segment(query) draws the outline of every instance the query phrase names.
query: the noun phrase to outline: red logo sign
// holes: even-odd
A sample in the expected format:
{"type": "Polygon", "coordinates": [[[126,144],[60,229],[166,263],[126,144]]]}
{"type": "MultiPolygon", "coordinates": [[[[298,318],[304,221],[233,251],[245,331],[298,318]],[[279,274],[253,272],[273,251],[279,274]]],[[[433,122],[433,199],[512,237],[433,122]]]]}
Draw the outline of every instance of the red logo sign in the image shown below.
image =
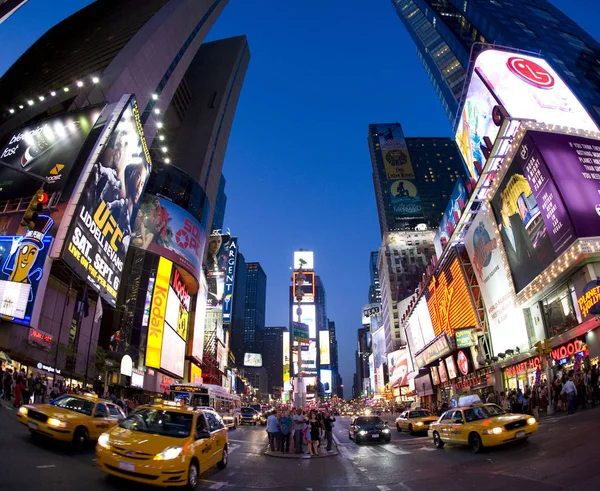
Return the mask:
{"type": "Polygon", "coordinates": [[[522,80],[538,88],[545,89],[549,89],[553,87],[555,83],[554,77],[544,68],[538,64],[530,60],[520,57],[510,57],[507,62],[507,66],[510,71],[522,80]]]}
{"type": "Polygon", "coordinates": [[[457,362],[459,370],[463,375],[467,375],[469,372],[469,364],[468,359],[464,352],[462,350],[458,352],[457,358],[457,362]]]}
{"type": "Polygon", "coordinates": [[[182,250],[191,249],[198,253],[198,248],[201,242],[201,234],[200,230],[192,221],[185,217],[184,222],[184,227],[178,230],[175,235],[175,239],[177,244],[182,250]]]}

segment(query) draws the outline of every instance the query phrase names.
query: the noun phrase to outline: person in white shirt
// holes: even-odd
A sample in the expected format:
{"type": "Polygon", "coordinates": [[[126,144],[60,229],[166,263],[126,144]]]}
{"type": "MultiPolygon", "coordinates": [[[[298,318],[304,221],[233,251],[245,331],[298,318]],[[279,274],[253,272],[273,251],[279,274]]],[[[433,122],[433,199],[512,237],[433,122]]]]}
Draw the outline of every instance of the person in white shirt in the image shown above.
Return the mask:
{"type": "Polygon", "coordinates": [[[575,385],[572,379],[574,376],[570,375],[568,380],[563,386],[561,394],[566,393],[567,397],[568,405],[568,414],[574,414],[575,410],[575,402],[577,394],[577,390],[575,385]]]}

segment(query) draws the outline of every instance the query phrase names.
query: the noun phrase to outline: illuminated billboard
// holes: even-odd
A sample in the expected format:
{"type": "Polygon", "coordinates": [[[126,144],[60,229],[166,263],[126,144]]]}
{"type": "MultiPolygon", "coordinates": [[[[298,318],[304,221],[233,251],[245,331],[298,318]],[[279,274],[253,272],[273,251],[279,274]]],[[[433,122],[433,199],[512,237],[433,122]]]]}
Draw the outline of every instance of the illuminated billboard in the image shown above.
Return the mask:
{"type": "Polygon", "coordinates": [[[421,329],[422,334],[425,345],[430,343],[436,336],[430,314],[428,308],[426,299],[422,297],[417,304],[416,311],[421,329]]]}
{"type": "Polygon", "coordinates": [[[206,239],[206,233],[198,221],[189,213],[165,198],[145,193],[142,199],[133,230],[131,245],[139,247],[166,258],[187,269],[198,279],[202,268],[202,261],[206,239]]]}
{"type": "Polygon", "coordinates": [[[482,51],[476,58],[473,73],[455,137],[457,144],[469,170],[471,176],[476,178],[480,175],[476,167],[483,168],[487,159],[486,152],[492,149],[485,146],[484,137],[488,137],[493,145],[503,118],[502,114],[507,114],[513,118],[533,119],[541,123],[564,126],[585,130],[594,131],[599,130],[589,115],[573,93],[559,76],[544,59],[532,56],[491,49],[482,51]]]}
{"type": "Polygon", "coordinates": [[[407,348],[405,347],[388,354],[388,363],[389,381],[390,387],[399,387],[408,385],[409,361],[408,356],[409,356],[407,348]]]}
{"type": "Polygon", "coordinates": [[[173,264],[167,259],[161,257],[159,261],[150,310],[148,325],[147,343],[146,350],[145,365],[152,368],[160,368],[165,324],[165,319],[169,286],[173,264]]]}
{"type": "Polygon", "coordinates": [[[262,354],[258,353],[245,353],[244,356],[244,366],[251,367],[262,367],[262,354]]]}
{"type": "MultiPolygon", "coordinates": [[[[302,310],[301,319],[301,323],[308,325],[309,329],[309,339],[316,339],[316,309],[314,304],[302,304],[301,308],[302,310]]],[[[291,318],[295,321],[297,320],[298,316],[296,312],[297,305],[293,305],[291,309],[291,318]]]]}
{"type": "Polygon", "coordinates": [[[419,217],[423,216],[423,208],[421,198],[415,180],[403,179],[388,181],[389,185],[389,193],[393,216],[406,217],[419,217]]]}
{"type": "Polygon", "coordinates": [[[455,361],[452,355],[443,360],[446,365],[449,380],[454,380],[457,376],[457,371],[455,361]]]}
{"type": "MultiPolygon", "coordinates": [[[[314,272],[310,272],[302,271],[305,278],[302,288],[303,295],[302,299],[302,303],[310,303],[314,302],[315,295],[316,293],[315,276],[314,272]]],[[[295,289],[298,274],[299,273],[295,271],[293,274],[293,284],[295,289]]],[[[294,295],[294,303],[298,303],[295,294],[294,295]]]]}
{"type": "Polygon", "coordinates": [[[293,270],[299,270],[301,265],[303,270],[314,270],[314,252],[310,251],[294,251],[294,263],[293,270]]]}
{"type": "Polygon", "coordinates": [[[320,330],[319,333],[319,339],[320,365],[328,365],[331,363],[330,358],[330,338],[328,330],[320,330]]]}
{"type": "Polygon", "coordinates": [[[435,335],[437,336],[445,332],[453,336],[454,329],[477,326],[477,321],[466,280],[463,274],[458,257],[452,254],[445,262],[439,271],[431,277],[430,281],[424,292],[435,335]]]}
{"type": "Polygon", "coordinates": [[[30,178],[27,173],[46,178],[47,182],[44,186],[45,191],[50,194],[64,189],[82,146],[101,113],[101,107],[94,107],[63,114],[20,129],[10,136],[0,149],[0,161],[7,165],[0,166],[0,201],[31,196],[40,188],[40,181],[30,178]],[[18,170],[12,171],[11,166],[18,170]]]}
{"type": "Polygon", "coordinates": [[[450,239],[455,228],[459,221],[469,197],[463,178],[458,177],[454,188],[442,217],[439,228],[434,238],[434,245],[437,257],[441,257],[442,253],[450,239]]]}
{"type": "MultiPolygon", "coordinates": [[[[528,337],[522,310],[514,306],[514,292],[511,279],[506,275],[505,257],[501,249],[501,245],[495,232],[495,221],[483,207],[478,213],[465,236],[465,246],[475,273],[485,305],[492,341],[492,345],[495,353],[501,352],[517,347],[528,346],[528,337]]],[[[469,346],[471,335],[469,330],[465,330],[466,340],[461,344],[469,346]]],[[[457,345],[460,340],[457,334],[457,345]]]]}
{"type": "Polygon", "coordinates": [[[180,378],[183,377],[184,372],[185,352],[185,341],[177,334],[175,330],[165,324],[161,354],[161,364],[160,368],[169,372],[180,378]]]}
{"type": "Polygon", "coordinates": [[[124,96],[113,113],[116,123],[97,158],[92,158],[86,172],[85,183],[64,245],[63,258],[76,274],[93,287],[111,306],[115,306],[125,257],[128,249],[140,201],[150,172],[151,162],[135,98],[124,96]]]}
{"type": "Polygon", "coordinates": [[[290,333],[287,331],[283,331],[283,377],[284,391],[291,391],[292,387],[290,379],[290,370],[291,366],[290,359],[290,333]]]}
{"type": "Polygon", "coordinates": [[[208,252],[206,261],[208,272],[207,283],[208,281],[208,293],[207,306],[209,310],[223,310],[224,321],[229,323],[231,319],[231,315],[233,288],[233,279],[237,257],[237,238],[228,235],[216,234],[212,234],[208,239],[208,244],[207,248],[208,252]],[[231,270],[232,272],[231,278],[228,277],[231,270]],[[229,317],[225,320],[225,313],[229,317]]]}
{"type": "Polygon", "coordinates": [[[42,278],[47,255],[53,239],[49,234],[54,221],[48,216],[41,214],[35,222],[34,230],[27,230],[23,236],[0,236],[0,313],[3,319],[28,325],[31,323],[33,309],[42,278]]]}
{"type": "Polygon", "coordinates": [[[206,321],[207,288],[207,284],[203,272],[200,279],[199,288],[196,298],[196,302],[194,322],[194,328],[191,355],[199,361],[203,360],[204,342],[204,337],[206,321]]]}
{"type": "Polygon", "coordinates": [[[320,381],[323,385],[324,390],[325,394],[331,394],[332,392],[333,385],[332,378],[332,370],[328,369],[321,369],[320,372],[320,381]]]}

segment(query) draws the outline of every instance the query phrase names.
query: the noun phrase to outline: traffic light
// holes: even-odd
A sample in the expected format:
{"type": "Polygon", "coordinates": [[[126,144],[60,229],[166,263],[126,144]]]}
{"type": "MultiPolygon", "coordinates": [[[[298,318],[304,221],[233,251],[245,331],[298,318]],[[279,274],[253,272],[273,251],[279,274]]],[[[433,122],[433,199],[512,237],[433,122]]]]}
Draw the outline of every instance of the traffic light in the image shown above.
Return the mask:
{"type": "Polygon", "coordinates": [[[534,344],[534,345],[537,350],[538,355],[539,357],[543,357],[543,348],[544,350],[542,343],[539,341],[534,344]]]}
{"type": "Polygon", "coordinates": [[[25,212],[21,221],[20,225],[29,229],[29,230],[33,230],[35,226],[35,221],[38,217],[38,212],[42,210],[43,206],[48,200],[48,196],[41,187],[36,193],[31,200],[25,212]]]}
{"type": "Polygon", "coordinates": [[[549,356],[552,351],[552,350],[549,339],[545,339],[543,349],[545,354],[549,356]]]}

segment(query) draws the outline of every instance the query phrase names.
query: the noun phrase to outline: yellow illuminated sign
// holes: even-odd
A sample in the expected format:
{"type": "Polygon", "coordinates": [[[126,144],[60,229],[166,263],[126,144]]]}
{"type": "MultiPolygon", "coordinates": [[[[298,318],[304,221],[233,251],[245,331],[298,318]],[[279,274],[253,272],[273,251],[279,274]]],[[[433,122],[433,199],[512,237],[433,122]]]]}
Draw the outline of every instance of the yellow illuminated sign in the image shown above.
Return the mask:
{"type": "Polygon", "coordinates": [[[171,261],[161,257],[159,262],[151,305],[150,315],[149,319],[146,352],[146,366],[156,368],[160,368],[162,343],[165,318],[171,273],[173,264],[171,261]]]}

